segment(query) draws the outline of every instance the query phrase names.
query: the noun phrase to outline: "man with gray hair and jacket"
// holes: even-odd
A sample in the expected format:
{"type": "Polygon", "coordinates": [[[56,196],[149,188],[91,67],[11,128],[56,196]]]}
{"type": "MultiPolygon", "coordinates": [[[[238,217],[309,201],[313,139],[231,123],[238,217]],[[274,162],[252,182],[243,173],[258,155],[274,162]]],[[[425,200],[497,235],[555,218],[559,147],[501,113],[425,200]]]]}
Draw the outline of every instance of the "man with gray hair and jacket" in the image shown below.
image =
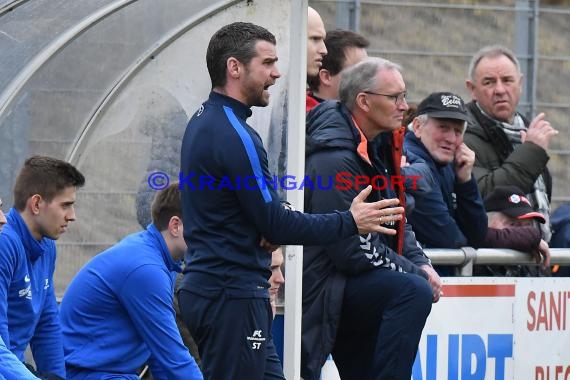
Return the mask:
{"type": "MultiPolygon", "coordinates": [[[[412,231],[402,218],[403,207],[394,207],[390,213],[381,217],[381,222],[390,229],[378,233],[356,235],[333,244],[305,246],[303,272],[302,361],[301,376],[306,380],[319,380],[320,369],[331,352],[342,379],[409,379],[422,330],[431,309],[432,302],[437,302],[441,294],[441,281],[416,241],[412,231]],[[399,247],[397,236],[403,234],[403,246],[399,247]],[[404,223],[406,228],[400,229],[395,223],[404,223]]],[[[393,200],[393,207],[398,205],[395,190],[394,169],[401,163],[393,160],[393,131],[402,125],[403,112],[407,110],[406,87],[398,65],[380,58],[369,58],[341,72],[339,101],[324,101],[307,114],[306,174],[311,183],[327,182],[325,186],[305,186],[305,208],[310,213],[324,213],[345,208],[364,182],[376,188],[368,200],[393,200]]]]}
{"type": "Polygon", "coordinates": [[[495,45],[482,48],[472,58],[469,69],[469,78],[465,81],[473,100],[467,106],[471,118],[464,139],[465,143],[476,153],[473,172],[478,182],[479,190],[484,198],[497,186],[517,186],[527,195],[535,211],[539,212],[546,217],[546,223],[540,225],[544,240],[549,241],[551,234],[549,219],[549,211],[552,188],[552,180],[547,168],[549,157],[547,153],[551,140],[558,132],[545,118],[545,113],[538,114],[531,122],[516,110],[522,90],[522,75],[519,63],[514,53],[504,46],[495,45]]]}

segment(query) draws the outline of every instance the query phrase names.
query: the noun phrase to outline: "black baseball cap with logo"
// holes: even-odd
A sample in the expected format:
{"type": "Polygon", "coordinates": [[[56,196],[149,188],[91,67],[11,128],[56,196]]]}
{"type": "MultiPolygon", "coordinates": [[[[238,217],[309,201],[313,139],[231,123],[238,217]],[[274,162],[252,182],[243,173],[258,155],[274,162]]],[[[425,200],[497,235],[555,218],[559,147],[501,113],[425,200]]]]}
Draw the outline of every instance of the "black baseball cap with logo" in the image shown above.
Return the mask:
{"type": "Polygon", "coordinates": [[[501,212],[513,218],[520,219],[536,219],[545,224],[545,217],[541,214],[534,211],[529,200],[528,200],[523,192],[516,186],[498,186],[484,199],[484,204],[487,211],[496,211],[501,212]]]}
{"type": "Polygon", "coordinates": [[[453,119],[465,121],[469,121],[469,118],[465,104],[461,97],[449,92],[436,92],[431,94],[419,103],[416,113],[416,116],[427,114],[429,117],[447,119],[453,119]]]}

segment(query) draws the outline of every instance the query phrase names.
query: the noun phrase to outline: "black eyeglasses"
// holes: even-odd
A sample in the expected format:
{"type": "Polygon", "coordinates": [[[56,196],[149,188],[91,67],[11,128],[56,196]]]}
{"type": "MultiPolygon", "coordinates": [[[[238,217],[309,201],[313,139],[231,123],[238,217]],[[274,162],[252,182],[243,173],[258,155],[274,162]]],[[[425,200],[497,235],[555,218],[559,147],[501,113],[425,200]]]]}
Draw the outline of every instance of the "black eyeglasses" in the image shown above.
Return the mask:
{"type": "Polygon", "coordinates": [[[388,98],[393,100],[395,105],[401,104],[406,100],[407,92],[405,91],[399,93],[393,94],[386,94],[378,93],[371,91],[363,91],[363,93],[374,95],[378,95],[387,97],[388,98]]]}

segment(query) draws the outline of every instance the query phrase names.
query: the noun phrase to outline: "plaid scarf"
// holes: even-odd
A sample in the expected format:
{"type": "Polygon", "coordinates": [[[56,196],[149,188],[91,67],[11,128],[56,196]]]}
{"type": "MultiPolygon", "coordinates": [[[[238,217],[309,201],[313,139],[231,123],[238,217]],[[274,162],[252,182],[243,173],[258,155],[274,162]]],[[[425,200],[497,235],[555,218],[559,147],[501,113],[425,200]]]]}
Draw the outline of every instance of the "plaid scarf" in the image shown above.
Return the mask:
{"type": "MultiPolygon", "coordinates": [[[[531,202],[534,209],[545,217],[545,223],[543,224],[536,221],[534,223],[542,231],[542,237],[547,243],[550,241],[552,234],[550,222],[550,208],[547,193],[546,184],[543,176],[541,173],[536,180],[533,186],[533,191],[526,196],[531,202]]],[[[521,135],[521,131],[526,131],[527,129],[522,118],[518,113],[514,116],[512,124],[495,120],[485,113],[480,107],[478,103],[476,103],[482,113],[497,123],[501,128],[514,148],[515,149],[522,144],[521,135]]]]}

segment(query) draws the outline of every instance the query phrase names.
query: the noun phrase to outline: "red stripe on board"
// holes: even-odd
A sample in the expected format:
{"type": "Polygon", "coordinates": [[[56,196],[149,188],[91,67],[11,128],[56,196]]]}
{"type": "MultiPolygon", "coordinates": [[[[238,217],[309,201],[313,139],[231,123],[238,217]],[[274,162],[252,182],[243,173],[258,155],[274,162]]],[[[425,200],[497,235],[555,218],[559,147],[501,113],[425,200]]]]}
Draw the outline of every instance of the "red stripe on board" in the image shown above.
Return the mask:
{"type": "Polygon", "coordinates": [[[444,297],[515,297],[515,284],[501,285],[474,285],[466,284],[464,285],[443,285],[444,297]]]}

